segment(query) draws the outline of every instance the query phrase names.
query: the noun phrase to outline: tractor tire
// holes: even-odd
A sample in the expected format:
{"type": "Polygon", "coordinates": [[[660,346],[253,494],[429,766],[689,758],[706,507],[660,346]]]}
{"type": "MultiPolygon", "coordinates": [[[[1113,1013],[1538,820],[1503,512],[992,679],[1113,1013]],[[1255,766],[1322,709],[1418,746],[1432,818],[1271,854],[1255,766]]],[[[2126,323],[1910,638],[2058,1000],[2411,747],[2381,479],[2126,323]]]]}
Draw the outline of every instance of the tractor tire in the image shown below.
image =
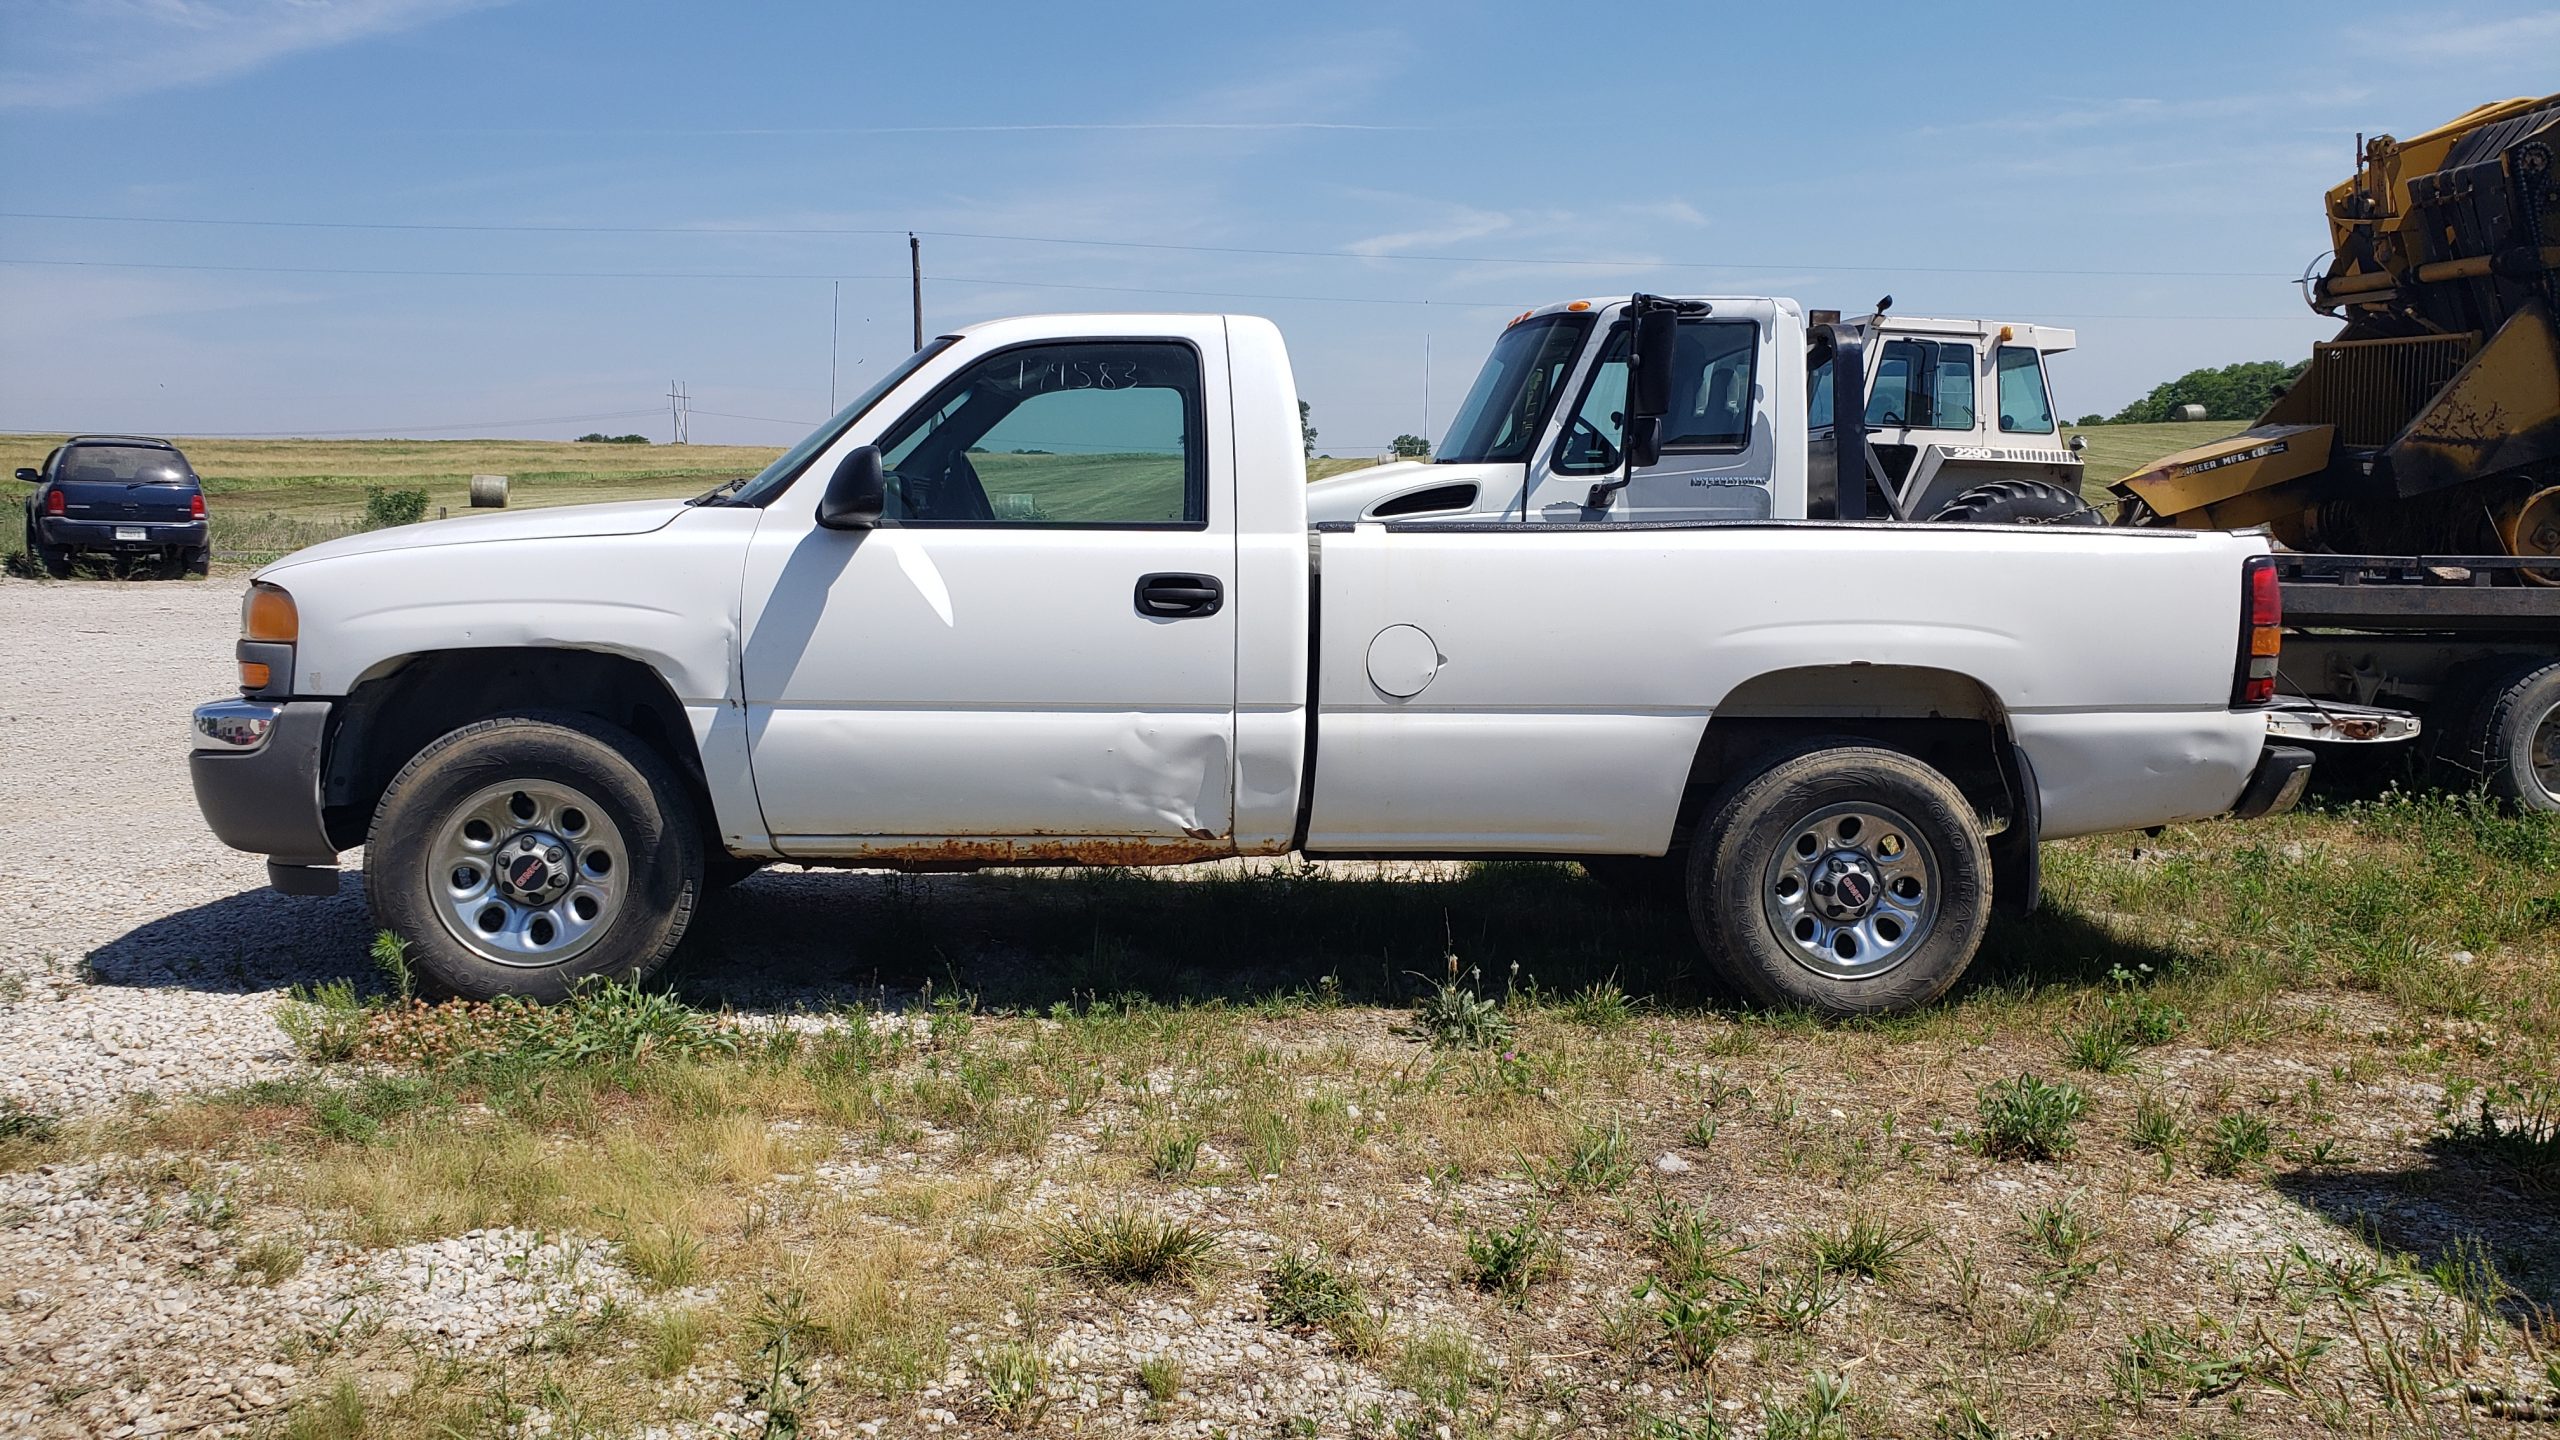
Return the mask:
{"type": "Polygon", "coordinates": [[[1961,493],[1929,519],[1933,523],[2100,525],[2103,519],[2084,498],[2062,486],[2043,481],[2019,479],[1992,482],[1961,493]]]}

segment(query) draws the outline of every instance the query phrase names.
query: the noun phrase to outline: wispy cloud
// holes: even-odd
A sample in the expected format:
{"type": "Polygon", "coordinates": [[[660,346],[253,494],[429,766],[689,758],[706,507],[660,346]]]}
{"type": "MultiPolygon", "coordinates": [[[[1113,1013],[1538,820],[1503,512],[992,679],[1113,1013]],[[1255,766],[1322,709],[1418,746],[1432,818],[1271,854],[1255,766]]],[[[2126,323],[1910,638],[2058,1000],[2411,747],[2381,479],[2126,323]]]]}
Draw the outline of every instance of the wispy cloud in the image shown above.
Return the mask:
{"type": "Polygon", "coordinates": [[[2560,10],[2549,10],[2472,24],[2443,27],[2393,25],[2388,31],[2374,29],[2364,32],[2365,48],[2423,62],[2521,61],[2537,55],[2547,58],[2560,46],[2560,10]]]}
{"type": "Polygon", "coordinates": [[[285,58],[398,32],[503,0],[37,0],[14,0],[19,7],[10,24],[11,69],[0,73],[0,107],[68,109],[119,102],[139,93],[198,85],[243,74],[285,58]]]}
{"type": "Polygon", "coordinates": [[[1446,220],[1400,231],[1388,232],[1354,240],[1343,248],[1358,254],[1384,256],[1410,251],[1438,249],[1506,232],[1515,226],[1512,217],[1504,213],[1452,206],[1446,220]]]}

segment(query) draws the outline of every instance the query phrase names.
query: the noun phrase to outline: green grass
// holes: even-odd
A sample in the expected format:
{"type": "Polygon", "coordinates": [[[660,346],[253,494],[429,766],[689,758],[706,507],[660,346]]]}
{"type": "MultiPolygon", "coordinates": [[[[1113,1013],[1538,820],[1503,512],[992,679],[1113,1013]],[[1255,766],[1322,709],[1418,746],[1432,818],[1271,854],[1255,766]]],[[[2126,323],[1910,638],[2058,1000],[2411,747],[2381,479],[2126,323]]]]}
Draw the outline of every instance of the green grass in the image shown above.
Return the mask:
{"type": "Polygon", "coordinates": [[[713,948],[671,977],[677,997],[600,987],[558,1007],[403,1002],[395,948],[344,957],[371,992],[313,994],[313,1074],[220,1096],[0,1129],[0,1170],[88,1163],[150,1189],[146,1209],[221,1236],[184,1284],[322,1284],[346,1254],[504,1225],[605,1241],[633,1284],[628,1307],[536,1344],[424,1365],[389,1336],[303,1357],[290,1404],[250,1428],[414,1438],[492,1429],[485,1405],[540,1403],[562,1435],[673,1431],[747,1395],[815,1435],[947,1405],[971,1428],[1118,1434],[1265,1407],[1271,1434],[1646,1434],[1842,1434],[2216,1433],[2242,1440],[2489,1433],[2482,1394],[2526,1395],[2552,1345],[2536,1309],[2560,1308],[2560,963],[2560,823],[2438,796],[2048,845],[2046,910],[1996,922],[1976,976],[1922,1015],[1835,1025],[1744,1008],[1711,986],[1678,920],[1617,906],[1566,865],[1490,864],[1400,880],[1326,867],[988,876],[932,882],[778,875],[774,902],[868,915],[848,962],[933,976],[779,1028],[716,1007],[740,957],[713,948]],[[1481,970],[1509,1034],[1500,1050],[1435,1045],[1412,1009],[1417,982],[1481,970]],[[1164,1348],[1170,1307],[1259,1334],[1272,1359],[1231,1369],[1164,1348]],[[337,1380],[406,1367],[418,1390],[331,1410],[337,1380]],[[2125,1068],[2060,1069],[2061,1035],[2105,1033],[2125,1068]],[[1374,1415],[1325,1409],[1352,1389],[1388,1397],[1374,1415]]]}
{"type": "Polygon", "coordinates": [[[2083,494],[2091,500],[2113,503],[2106,486],[2159,457],[2231,435],[2247,428],[2244,422],[2207,421],[2062,427],[2061,436],[2083,435],[2089,443],[2083,454],[2083,494]]]}

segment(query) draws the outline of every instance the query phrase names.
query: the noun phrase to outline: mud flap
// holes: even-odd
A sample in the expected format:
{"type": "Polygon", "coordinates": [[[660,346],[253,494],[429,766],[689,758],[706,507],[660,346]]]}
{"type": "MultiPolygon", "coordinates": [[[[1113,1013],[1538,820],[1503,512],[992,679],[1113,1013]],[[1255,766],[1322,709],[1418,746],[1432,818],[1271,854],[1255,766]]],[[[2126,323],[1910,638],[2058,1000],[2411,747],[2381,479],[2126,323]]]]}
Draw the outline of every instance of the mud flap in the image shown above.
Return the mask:
{"type": "Polygon", "coordinates": [[[2041,819],[2040,792],[2031,761],[2022,749],[2010,743],[2003,775],[2015,803],[2008,827],[1987,839],[1992,871],[1994,914],[2023,917],[2040,907],[2040,841],[2041,819]]]}

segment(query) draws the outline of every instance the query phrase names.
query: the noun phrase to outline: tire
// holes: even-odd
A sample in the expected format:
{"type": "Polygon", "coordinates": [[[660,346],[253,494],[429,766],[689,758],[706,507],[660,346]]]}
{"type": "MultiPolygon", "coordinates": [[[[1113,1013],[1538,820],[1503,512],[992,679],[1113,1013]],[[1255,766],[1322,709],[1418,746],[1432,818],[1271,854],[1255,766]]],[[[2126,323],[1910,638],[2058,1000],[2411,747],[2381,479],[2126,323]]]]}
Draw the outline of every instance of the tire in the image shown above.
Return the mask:
{"type": "Polygon", "coordinates": [[[1579,862],[1586,875],[1621,904],[1643,908],[1668,908],[1680,906],[1685,896],[1686,866],[1681,852],[1677,850],[1660,857],[1621,855],[1583,857],[1579,862]]]}
{"type": "Polygon", "coordinates": [[[2560,812],[2560,661],[2532,657],[2485,673],[2472,704],[2448,717],[2454,724],[2437,764],[2458,779],[2526,811],[2560,812]]]}
{"type": "Polygon", "coordinates": [[[195,578],[205,578],[209,575],[213,552],[210,545],[187,552],[183,573],[187,576],[195,578]]]}
{"type": "Polygon", "coordinates": [[[2103,519],[2083,497],[2062,486],[2043,481],[2020,479],[1993,482],[1962,492],[1929,519],[1933,523],[2100,525],[2103,519]]]}
{"type": "Polygon", "coordinates": [[[74,568],[69,551],[65,548],[50,546],[42,542],[34,525],[30,521],[25,534],[26,550],[32,562],[54,580],[73,578],[74,568]]]}
{"type": "Polygon", "coordinates": [[[557,1001],[594,976],[640,983],[662,969],[684,934],[702,892],[703,859],[692,796],[667,762],[626,731],[582,714],[536,712],[478,721],[442,736],[409,761],[385,790],[367,838],[366,889],[375,923],[405,938],[423,974],[443,991],[473,1000],[509,996],[557,1001]]]}
{"type": "Polygon", "coordinates": [[[1708,825],[1689,856],[1688,901],[1694,933],[1723,976],[1748,999],[1770,1007],[1798,1007],[1837,1017],[1907,1011],[1944,996],[1970,965],[1987,927],[1991,901],[1991,858],[1970,803],[1945,776],[1906,754],[1847,737],[1830,737],[1781,753],[1729,786],[1710,804],[1708,825]]]}

